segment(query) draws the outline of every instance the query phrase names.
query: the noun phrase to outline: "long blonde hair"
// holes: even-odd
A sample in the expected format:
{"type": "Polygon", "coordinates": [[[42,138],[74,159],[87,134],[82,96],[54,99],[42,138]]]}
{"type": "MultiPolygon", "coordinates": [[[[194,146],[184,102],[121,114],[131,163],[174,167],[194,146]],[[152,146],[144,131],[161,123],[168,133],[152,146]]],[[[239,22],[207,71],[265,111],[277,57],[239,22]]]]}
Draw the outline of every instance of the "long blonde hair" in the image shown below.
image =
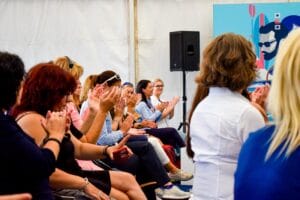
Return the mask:
{"type": "MultiPolygon", "coordinates": [[[[79,80],[82,75],[84,71],[83,67],[78,63],[71,59],[67,56],[62,56],[64,57],[59,57],[54,60],[53,63],[57,65],[61,68],[68,72],[77,80],[79,80]]],[[[77,95],[73,94],[72,96],[72,100],[75,105],[79,108],[80,106],[80,95],[77,95]]]]}
{"type": "Polygon", "coordinates": [[[93,89],[95,82],[98,76],[97,74],[91,74],[93,75],[89,75],[85,80],[82,88],[80,99],[81,105],[86,99],[87,101],[88,95],[88,91],[91,89],[93,89]]]}
{"type": "Polygon", "coordinates": [[[284,147],[279,150],[281,155],[284,151],[286,156],[288,156],[295,150],[296,150],[300,143],[300,92],[299,88],[300,82],[300,29],[291,32],[281,45],[277,54],[275,63],[275,67],[271,90],[270,91],[268,105],[269,109],[274,117],[276,126],[275,132],[274,132],[271,143],[266,156],[267,160],[282,143],[284,147]]]}

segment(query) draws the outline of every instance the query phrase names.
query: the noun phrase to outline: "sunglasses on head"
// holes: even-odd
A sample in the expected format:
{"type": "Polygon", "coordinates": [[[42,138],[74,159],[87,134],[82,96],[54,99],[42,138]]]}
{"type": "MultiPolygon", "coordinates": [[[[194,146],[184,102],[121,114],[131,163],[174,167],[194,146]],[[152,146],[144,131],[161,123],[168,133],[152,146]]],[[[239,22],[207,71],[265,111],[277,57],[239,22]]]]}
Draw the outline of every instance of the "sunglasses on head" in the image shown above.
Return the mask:
{"type": "Polygon", "coordinates": [[[120,76],[117,74],[115,74],[115,75],[109,78],[102,83],[106,83],[115,79],[117,80],[121,80],[120,76]]]}

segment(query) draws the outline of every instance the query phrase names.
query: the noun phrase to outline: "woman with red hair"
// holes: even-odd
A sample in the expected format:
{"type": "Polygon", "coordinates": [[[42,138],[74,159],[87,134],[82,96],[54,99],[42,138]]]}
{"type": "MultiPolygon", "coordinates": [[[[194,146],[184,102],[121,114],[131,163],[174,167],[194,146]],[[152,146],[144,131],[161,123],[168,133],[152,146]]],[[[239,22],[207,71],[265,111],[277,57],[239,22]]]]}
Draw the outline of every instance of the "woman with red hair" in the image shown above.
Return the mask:
{"type": "MultiPolygon", "coordinates": [[[[81,143],[76,137],[82,133],[74,128],[67,130],[61,145],[61,151],[58,157],[57,164],[57,168],[50,178],[50,183],[53,188],[58,189],[76,189],[80,190],[86,195],[94,199],[109,199],[108,195],[118,199],[146,199],[138,184],[133,176],[125,172],[105,171],[85,171],[80,168],[75,159],[76,158],[89,160],[93,159],[109,157],[113,160],[113,152],[123,146],[126,141],[126,138],[116,146],[99,146],[87,143],[81,143]]],[[[20,103],[16,108],[14,112],[17,116],[18,123],[23,129],[27,133],[33,138],[38,145],[42,145],[44,139],[47,135],[47,131],[41,125],[40,121],[43,120],[48,110],[52,110],[56,111],[65,110],[68,95],[74,92],[76,85],[76,81],[73,76],[56,65],[43,63],[36,65],[28,72],[27,77],[24,83],[24,88],[20,103]]]]}

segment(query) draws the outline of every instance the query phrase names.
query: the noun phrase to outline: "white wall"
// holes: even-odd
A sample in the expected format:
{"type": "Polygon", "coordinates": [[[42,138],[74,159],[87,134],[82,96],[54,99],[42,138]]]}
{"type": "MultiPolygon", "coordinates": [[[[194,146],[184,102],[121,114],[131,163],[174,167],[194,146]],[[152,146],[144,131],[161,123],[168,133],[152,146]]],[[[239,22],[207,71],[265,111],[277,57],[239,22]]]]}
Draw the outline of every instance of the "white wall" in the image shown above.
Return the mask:
{"type": "Polygon", "coordinates": [[[106,69],[111,68],[118,71],[122,77],[128,78],[131,75],[128,69],[129,61],[128,53],[129,49],[129,34],[128,23],[129,19],[128,0],[90,0],[86,1],[78,0],[9,0],[0,0],[0,25],[1,29],[0,34],[0,50],[7,50],[19,54],[24,60],[27,69],[39,62],[48,61],[57,57],[66,55],[82,64],[85,68],[85,73],[83,78],[89,74],[98,73],[106,69]]]}

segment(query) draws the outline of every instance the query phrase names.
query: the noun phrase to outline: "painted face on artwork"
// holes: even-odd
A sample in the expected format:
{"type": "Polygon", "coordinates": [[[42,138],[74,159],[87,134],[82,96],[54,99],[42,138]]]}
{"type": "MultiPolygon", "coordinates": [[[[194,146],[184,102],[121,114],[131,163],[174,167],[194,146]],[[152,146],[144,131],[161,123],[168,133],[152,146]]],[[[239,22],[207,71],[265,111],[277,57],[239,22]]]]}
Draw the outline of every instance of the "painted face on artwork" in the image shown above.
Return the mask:
{"type": "Polygon", "coordinates": [[[150,82],[148,83],[146,88],[142,90],[144,94],[146,97],[146,98],[150,98],[151,94],[152,96],[153,90],[153,84],[150,82]]]}
{"type": "Polygon", "coordinates": [[[274,58],[276,54],[278,49],[279,43],[276,39],[275,36],[275,32],[273,31],[268,32],[270,33],[260,33],[259,40],[259,46],[261,50],[264,55],[264,57],[266,60],[270,60],[274,58]]]}

